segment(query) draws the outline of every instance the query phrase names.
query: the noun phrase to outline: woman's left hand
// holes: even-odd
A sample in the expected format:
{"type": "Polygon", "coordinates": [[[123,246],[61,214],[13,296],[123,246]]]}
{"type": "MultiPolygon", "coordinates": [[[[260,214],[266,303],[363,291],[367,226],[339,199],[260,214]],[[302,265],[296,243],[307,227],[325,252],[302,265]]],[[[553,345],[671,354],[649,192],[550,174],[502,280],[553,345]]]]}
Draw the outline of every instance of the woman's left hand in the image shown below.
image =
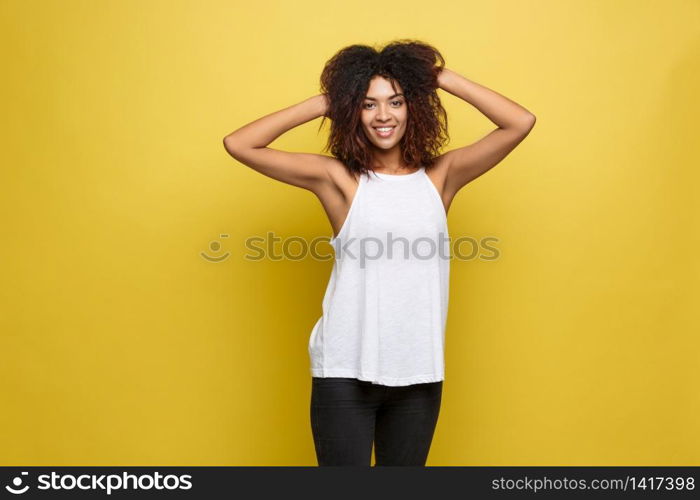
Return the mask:
{"type": "Polygon", "coordinates": [[[449,76],[450,70],[444,67],[443,67],[441,71],[438,72],[437,78],[438,88],[444,89],[444,85],[446,80],[449,76]]]}

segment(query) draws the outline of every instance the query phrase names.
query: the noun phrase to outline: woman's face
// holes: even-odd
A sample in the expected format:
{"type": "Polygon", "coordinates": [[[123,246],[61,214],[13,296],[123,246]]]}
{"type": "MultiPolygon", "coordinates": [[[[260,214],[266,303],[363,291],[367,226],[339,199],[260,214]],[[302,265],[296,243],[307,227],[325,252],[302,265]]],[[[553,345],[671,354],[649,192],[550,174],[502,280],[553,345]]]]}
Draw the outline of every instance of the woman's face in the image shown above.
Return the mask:
{"type": "Polygon", "coordinates": [[[405,133],[408,115],[406,100],[402,93],[400,85],[396,82],[397,92],[393,89],[390,82],[383,77],[377,76],[371,80],[362,108],[361,119],[363,128],[366,135],[375,146],[382,149],[390,149],[397,145],[405,133]],[[383,131],[388,128],[388,132],[383,131]]]}

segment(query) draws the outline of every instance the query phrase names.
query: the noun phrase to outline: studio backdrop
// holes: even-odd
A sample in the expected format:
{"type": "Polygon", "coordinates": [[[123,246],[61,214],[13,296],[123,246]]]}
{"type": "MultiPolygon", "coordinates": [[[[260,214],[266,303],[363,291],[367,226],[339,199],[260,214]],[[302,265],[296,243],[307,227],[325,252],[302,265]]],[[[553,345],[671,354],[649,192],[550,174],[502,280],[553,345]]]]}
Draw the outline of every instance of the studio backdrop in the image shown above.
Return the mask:
{"type": "MultiPolygon", "coordinates": [[[[331,227],[319,201],[312,193],[262,175],[227,155],[221,138],[246,123],[319,93],[322,64],[339,49],[353,43],[376,45],[403,38],[422,40],[441,50],[448,68],[516,100],[537,116],[537,125],[524,143],[492,170],[458,192],[447,218],[457,258],[452,259],[443,402],[428,465],[700,465],[699,221],[697,124],[700,113],[700,4],[695,1],[514,0],[380,3],[365,1],[1,1],[3,123],[1,141],[2,260],[0,464],[9,465],[316,465],[309,418],[310,373],[307,346],[332,266],[331,227]]],[[[494,129],[494,124],[466,102],[439,90],[449,118],[447,150],[469,145],[494,129]]],[[[329,130],[318,119],[291,130],[269,145],[275,149],[322,154],[329,130]]]]}

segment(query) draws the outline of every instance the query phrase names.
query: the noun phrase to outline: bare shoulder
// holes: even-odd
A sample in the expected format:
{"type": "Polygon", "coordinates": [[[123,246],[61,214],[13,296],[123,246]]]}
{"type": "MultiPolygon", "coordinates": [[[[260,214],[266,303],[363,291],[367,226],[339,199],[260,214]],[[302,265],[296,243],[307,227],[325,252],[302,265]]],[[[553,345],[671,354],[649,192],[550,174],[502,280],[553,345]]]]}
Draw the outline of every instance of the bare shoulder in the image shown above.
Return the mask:
{"type": "Polygon", "coordinates": [[[449,152],[447,152],[437,157],[432,167],[426,169],[426,174],[434,185],[443,202],[445,208],[445,212],[447,213],[451,204],[453,196],[449,196],[445,189],[448,168],[449,152]]]}
{"type": "Polygon", "coordinates": [[[340,161],[333,157],[327,157],[330,159],[325,163],[326,173],[326,177],[325,181],[316,185],[314,192],[321,203],[327,215],[335,236],[337,235],[343,223],[346,218],[357,191],[359,184],[359,174],[353,173],[340,161]]]}
{"type": "Polygon", "coordinates": [[[315,192],[317,196],[326,198],[339,195],[344,201],[351,200],[353,197],[359,182],[359,175],[351,172],[341,161],[334,157],[328,156],[326,164],[326,169],[328,181],[323,185],[319,186],[319,192],[315,192]]]}

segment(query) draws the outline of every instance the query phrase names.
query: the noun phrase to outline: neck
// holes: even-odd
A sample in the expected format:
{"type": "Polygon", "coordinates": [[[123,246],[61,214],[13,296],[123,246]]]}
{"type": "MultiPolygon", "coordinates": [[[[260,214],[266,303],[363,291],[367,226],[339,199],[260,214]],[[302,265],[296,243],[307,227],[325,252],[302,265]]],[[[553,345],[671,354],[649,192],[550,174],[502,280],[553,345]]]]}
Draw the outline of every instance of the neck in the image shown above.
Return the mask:
{"type": "Polygon", "coordinates": [[[417,167],[405,164],[401,158],[401,151],[398,146],[388,150],[375,150],[373,157],[373,169],[380,172],[389,173],[403,173],[409,171],[413,171],[417,169],[417,167]]]}

